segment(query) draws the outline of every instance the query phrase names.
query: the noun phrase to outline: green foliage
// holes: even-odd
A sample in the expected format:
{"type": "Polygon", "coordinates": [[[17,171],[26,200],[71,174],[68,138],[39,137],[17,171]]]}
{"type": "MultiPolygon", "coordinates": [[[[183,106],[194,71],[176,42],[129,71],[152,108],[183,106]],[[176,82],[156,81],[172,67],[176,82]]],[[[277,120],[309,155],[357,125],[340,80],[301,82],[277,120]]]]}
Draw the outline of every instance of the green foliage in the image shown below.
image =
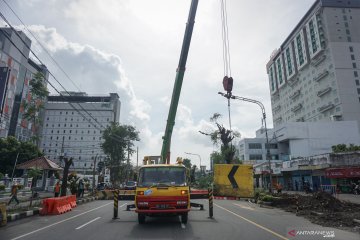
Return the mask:
{"type": "Polygon", "coordinates": [[[348,148],[346,144],[339,144],[337,145],[333,145],[332,148],[333,153],[345,152],[360,151],[360,146],[357,146],[353,144],[349,144],[348,148]]]}
{"type": "MultiPolygon", "coordinates": [[[[210,156],[211,160],[215,166],[215,164],[227,164],[226,160],[225,160],[228,155],[232,154],[233,151],[229,150],[231,149],[226,149],[221,152],[214,151],[210,156]]],[[[242,161],[237,157],[232,157],[231,164],[242,164],[242,161]]],[[[233,150],[235,150],[235,148],[236,147],[232,146],[233,150]]]]}
{"type": "Polygon", "coordinates": [[[191,162],[191,160],[186,158],[183,159],[183,164],[186,168],[190,170],[192,165],[191,162]]]}
{"type": "MultiPolygon", "coordinates": [[[[19,154],[17,164],[20,164],[34,158],[42,156],[43,154],[38,148],[37,146],[30,142],[20,142],[14,137],[10,136],[6,138],[0,138],[0,173],[11,175],[16,159],[18,152],[19,154]]],[[[22,173],[22,170],[15,170],[15,176],[16,176],[22,173]]]]}
{"type": "Polygon", "coordinates": [[[0,172],[0,179],[4,178],[4,174],[0,172]]]}
{"type": "Polygon", "coordinates": [[[208,189],[209,185],[210,187],[213,181],[213,176],[211,175],[202,175],[204,176],[200,176],[197,181],[197,186],[195,186],[199,189],[208,189]]]}
{"type": "Polygon", "coordinates": [[[119,183],[124,181],[128,177],[128,168],[124,166],[127,160],[127,156],[131,156],[136,151],[134,147],[134,141],[140,141],[139,134],[135,127],[128,125],[121,125],[117,123],[112,122],[110,126],[109,126],[104,130],[103,135],[104,142],[101,146],[105,154],[107,154],[110,158],[104,163],[111,169],[110,173],[111,173],[110,179],[114,184],[115,182],[119,183]]]}
{"type": "Polygon", "coordinates": [[[274,199],[274,197],[270,195],[262,195],[264,196],[260,197],[260,200],[266,202],[272,202],[274,199]]]}
{"type": "Polygon", "coordinates": [[[68,177],[68,183],[70,190],[71,194],[76,194],[77,192],[78,182],[80,178],[79,176],[78,178],[76,173],[71,173],[68,177]]]}
{"type": "Polygon", "coordinates": [[[0,185],[0,191],[5,191],[5,185],[0,185]]]}

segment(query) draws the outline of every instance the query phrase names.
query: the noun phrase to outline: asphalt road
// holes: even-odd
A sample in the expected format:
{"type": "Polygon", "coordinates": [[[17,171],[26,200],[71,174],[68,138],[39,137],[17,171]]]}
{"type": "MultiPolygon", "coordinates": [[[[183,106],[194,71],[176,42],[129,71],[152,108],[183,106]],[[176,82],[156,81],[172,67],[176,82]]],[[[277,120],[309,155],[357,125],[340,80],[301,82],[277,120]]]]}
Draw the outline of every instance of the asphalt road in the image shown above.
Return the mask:
{"type": "Polygon", "coordinates": [[[291,236],[288,232],[292,230],[301,231],[320,231],[325,230],[334,231],[335,236],[328,239],[360,240],[360,235],[356,233],[320,227],[302,218],[278,209],[261,208],[257,205],[249,202],[243,201],[215,200],[213,220],[208,218],[208,203],[204,200],[195,201],[205,204],[205,211],[196,210],[190,211],[188,223],[184,226],[178,217],[147,218],[145,225],[138,225],[137,216],[134,211],[125,211],[125,202],[119,202],[119,218],[113,221],[113,201],[96,201],[81,205],[75,208],[70,212],[61,215],[51,216],[36,216],[8,223],[5,227],[0,228],[0,240],[12,239],[31,240],[61,240],[72,239],[76,240],[148,239],[218,239],[222,240],[229,239],[244,239],[248,240],[257,239],[325,239],[322,235],[291,236]]]}

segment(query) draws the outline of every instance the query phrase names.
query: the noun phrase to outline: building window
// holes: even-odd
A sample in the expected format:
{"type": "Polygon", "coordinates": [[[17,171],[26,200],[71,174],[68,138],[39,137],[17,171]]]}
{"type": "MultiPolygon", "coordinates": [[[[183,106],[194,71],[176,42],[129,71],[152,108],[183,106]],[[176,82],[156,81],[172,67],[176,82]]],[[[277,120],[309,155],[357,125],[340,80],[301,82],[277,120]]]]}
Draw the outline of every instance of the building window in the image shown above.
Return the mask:
{"type": "Polygon", "coordinates": [[[345,27],[349,27],[349,26],[347,22],[343,23],[345,24],[345,27]]]}
{"type": "Polygon", "coordinates": [[[51,141],[53,138],[53,136],[51,136],[50,139],[51,141]]]}
{"type": "Polygon", "coordinates": [[[351,56],[351,60],[355,60],[355,57],[352,53],[351,56]]]}
{"type": "Polygon", "coordinates": [[[109,118],[107,118],[107,122],[109,122],[109,118]]]}
{"type": "Polygon", "coordinates": [[[66,130],[63,130],[63,133],[66,133],[66,130]]]}
{"type": "Polygon", "coordinates": [[[249,143],[249,149],[262,149],[262,144],[260,143],[249,143]]]}
{"type": "Polygon", "coordinates": [[[93,140],[95,140],[95,137],[93,137],[93,140]]]}
{"type": "Polygon", "coordinates": [[[353,68],[357,68],[357,67],[356,63],[352,63],[353,68]]]}
{"type": "Polygon", "coordinates": [[[60,115],[62,115],[62,112],[60,112],[60,115]]]}
{"type": "Polygon", "coordinates": [[[349,42],[353,41],[351,39],[351,37],[347,37],[347,41],[349,42]]]}
{"type": "Polygon", "coordinates": [[[353,47],[351,46],[349,46],[349,51],[352,52],[353,52],[353,47]]]}
{"type": "Polygon", "coordinates": [[[49,120],[49,117],[47,117],[47,120],[49,120]]]}
{"type": "Polygon", "coordinates": [[[90,130],[88,130],[88,135],[90,132],[90,130]]]}
{"type": "Polygon", "coordinates": [[[71,140],[71,136],[69,136],[69,140],[71,140]]]}
{"type": "Polygon", "coordinates": [[[72,130],[68,131],[71,133],[72,133],[72,130]]]}
{"type": "Polygon", "coordinates": [[[356,78],[355,82],[358,87],[360,85],[360,81],[357,79],[356,78]]]}
{"type": "Polygon", "coordinates": [[[72,112],[72,115],[74,115],[74,112],[72,112]]]}
{"type": "Polygon", "coordinates": [[[58,124],[58,127],[60,127],[60,124],[58,124]]]}
{"type": "Polygon", "coordinates": [[[66,124],[64,124],[64,127],[66,127],[66,124]]]}
{"type": "Polygon", "coordinates": [[[273,149],[277,149],[278,148],[277,144],[265,144],[265,148],[268,149],[266,148],[273,149]]]}
{"type": "Polygon", "coordinates": [[[354,76],[357,77],[358,77],[358,72],[356,71],[354,71],[354,76]]]}
{"type": "Polygon", "coordinates": [[[48,127],[48,124],[46,124],[46,127],[48,127]]]}
{"type": "Polygon", "coordinates": [[[262,160],[262,158],[263,160],[262,155],[258,154],[250,154],[249,156],[249,160],[262,160]]]}
{"type": "Polygon", "coordinates": [[[357,91],[359,95],[360,93],[360,88],[357,88],[357,91]]]}
{"type": "Polygon", "coordinates": [[[349,29],[346,29],[346,34],[350,35],[350,33],[349,29]]]}
{"type": "Polygon", "coordinates": [[[81,137],[81,140],[83,140],[83,137],[81,137]]]}

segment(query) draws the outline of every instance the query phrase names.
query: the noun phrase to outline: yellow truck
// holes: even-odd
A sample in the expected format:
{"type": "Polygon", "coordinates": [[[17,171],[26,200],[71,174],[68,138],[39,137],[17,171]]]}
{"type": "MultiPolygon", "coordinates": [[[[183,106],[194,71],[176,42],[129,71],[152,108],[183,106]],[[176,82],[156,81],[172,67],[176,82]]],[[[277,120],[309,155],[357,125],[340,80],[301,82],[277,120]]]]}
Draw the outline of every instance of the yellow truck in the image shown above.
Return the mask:
{"type": "Polygon", "coordinates": [[[178,164],[161,164],[147,165],[143,166],[139,169],[138,182],[136,189],[135,202],[136,211],[138,215],[138,222],[141,224],[145,223],[146,216],[163,216],[180,215],[182,223],[187,224],[188,214],[190,210],[190,191],[187,179],[187,169],[180,163],[178,164]]]}

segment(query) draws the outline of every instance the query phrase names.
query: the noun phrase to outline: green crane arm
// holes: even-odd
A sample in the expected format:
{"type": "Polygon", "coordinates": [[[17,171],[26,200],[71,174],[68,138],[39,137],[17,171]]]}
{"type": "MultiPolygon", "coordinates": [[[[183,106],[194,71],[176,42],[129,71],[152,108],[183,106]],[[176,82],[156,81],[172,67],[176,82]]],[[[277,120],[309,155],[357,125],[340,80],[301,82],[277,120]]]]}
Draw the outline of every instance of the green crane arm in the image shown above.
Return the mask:
{"type": "Polygon", "coordinates": [[[182,86],[183,79],[186,67],[186,63],[189,49],[192,35],[195,18],[198,2],[198,0],[192,0],[185,32],[178,66],[174,85],[170,107],[164,136],[163,137],[163,141],[161,153],[162,161],[164,163],[170,163],[170,151],[171,139],[173,128],[175,124],[175,120],[178,104],[182,86]]]}

